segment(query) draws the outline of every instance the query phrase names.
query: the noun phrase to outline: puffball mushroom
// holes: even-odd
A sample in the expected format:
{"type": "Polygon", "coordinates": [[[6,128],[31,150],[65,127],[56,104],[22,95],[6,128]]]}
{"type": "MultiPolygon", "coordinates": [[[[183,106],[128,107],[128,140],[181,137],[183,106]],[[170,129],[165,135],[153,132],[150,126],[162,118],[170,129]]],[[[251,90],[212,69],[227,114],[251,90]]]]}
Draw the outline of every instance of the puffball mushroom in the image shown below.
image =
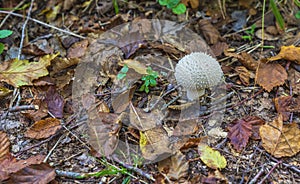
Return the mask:
{"type": "Polygon", "coordinates": [[[220,65],[216,59],[211,56],[201,52],[195,52],[190,54],[183,57],[177,64],[175,68],[175,76],[177,83],[185,88],[187,92],[187,98],[190,100],[194,100],[204,95],[205,89],[216,85],[220,82],[223,75],[223,72],[220,65]]]}

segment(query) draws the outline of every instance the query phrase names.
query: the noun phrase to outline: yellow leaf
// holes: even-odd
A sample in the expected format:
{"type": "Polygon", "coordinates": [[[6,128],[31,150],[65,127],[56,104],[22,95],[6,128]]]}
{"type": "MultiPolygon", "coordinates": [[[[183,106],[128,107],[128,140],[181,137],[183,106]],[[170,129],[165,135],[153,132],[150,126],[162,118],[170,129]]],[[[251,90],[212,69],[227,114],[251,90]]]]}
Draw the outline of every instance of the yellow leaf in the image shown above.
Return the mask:
{"type": "Polygon", "coordinates": [[[149,74],[147,72],[147,67],[142,63],[136,60],[128,59],[129,60],[124,60],[123,63],[127,65],[129,69],[130,68],[134,70],[138,73],[143,74],[141,75],[145,75],[149,74]]]}
{"type": "Polygon", "coordinates": [[[226,167],[227,162],[224,156],[221,155],[220,152],[217,151],[212,149],[212,148],[205,144],[199,144],[198,147],[198,152],[200,155],[201,160],[209,167],[215,169],[221,169],[226,167]]]}
{"type": "Polygon", "coordinates": [[[283,46],[282,45],[281,50],[279,54],[268,59],[268,61],[273,61],[281,59],[285,59],[290,61],[294,61],[298,64],[300,64],[300,47],[296,47],[293,45],[289,46],[283,46]]]}
{"type": "Polygon", "coordinates": [[[40,58],[39,62],[30,62],[27,60],[20,60],[16,59],[5,62],[1,65],[0,66],[0,81],[4,81],[16,87],[18,87],[26,85],[32,85],[32,81],[39,78],[40,77],[48,75],[48,71],[46,67],[50,65],[50,61],[56,57],[59,53],[52,55],[46,55],[41,58],[40,58]]]}

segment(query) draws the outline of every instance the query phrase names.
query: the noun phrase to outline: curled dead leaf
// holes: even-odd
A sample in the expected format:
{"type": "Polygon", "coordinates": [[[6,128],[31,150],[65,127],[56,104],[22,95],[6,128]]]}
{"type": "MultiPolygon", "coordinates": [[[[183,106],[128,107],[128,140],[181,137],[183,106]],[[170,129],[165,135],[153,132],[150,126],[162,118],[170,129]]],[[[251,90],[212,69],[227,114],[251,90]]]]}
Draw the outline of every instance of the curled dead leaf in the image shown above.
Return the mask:
{"type": "Polygon", "coordinates": [[[250,83],[250,73],[247,69],[246,67],[242,66],[237,66],[235,69],[235,70],[238,74],[241,81],[245,86],[248,86],[250,83]]]}
{"type": "Polygon", "coordinates": [[[300,64],[300,47],[296,47],[293,45],[289,46],[282,46],[280,51],[278,55],[275,56],[268,59],[268,61],[273,61],[281,59],[285,59],[287,60],[297,62],[295,63],[300,64]]]}
{"type": "Polygon", "coordinates": [[[31,138],[36,139],[40,139],[47,138],[56,133],[61,127],[60,122],[58,119],[54,118],[46,118],[48,119],[38,121],[36,122],[26,131],[25,136],[31,138]]]}

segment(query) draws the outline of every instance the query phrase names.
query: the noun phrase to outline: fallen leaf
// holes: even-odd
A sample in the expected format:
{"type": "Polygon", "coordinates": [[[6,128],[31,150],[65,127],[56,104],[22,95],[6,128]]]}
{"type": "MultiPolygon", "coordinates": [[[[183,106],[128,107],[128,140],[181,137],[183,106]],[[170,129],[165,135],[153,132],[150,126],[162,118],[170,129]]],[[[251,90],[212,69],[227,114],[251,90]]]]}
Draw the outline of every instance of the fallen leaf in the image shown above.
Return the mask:
{"type": "Polygon", "coordinates": [[[158,170],[161,172],[166,174],[168,178],[174,181],[178,181],[183,178],[184,178],[188,175],[189,163],[189,161],[188,163],[184,154],[183,154],[179,151],[177,151],[176,154],[170,157],[159,162],[158,163],[158,170]]]}
{"type": "Polygon", "coordinates": [[[180,1],[184,4],[186,5],[184,6],[186,6],[190,5],[192,9],[195,9],[199,7],[199,0],[184,0],[180,1]]]}
{"type": "Polygon", "coordinates": [[[288,79],[292,88],[292,90],[293,94],[300,95],[300,72],[299,72],[292,68],[292,69],[289,70],[288,75],[288,79]]]}
{"type": "Polygon", "coordinates": [[[48,183],[54,180],[56,176],[55,169],[49,166],[50,165],[46,163],[43,163],[39,164],[33,164],[26,167],[22,169],[17,172],[10,175],[10,179],[6,182],[11,183],[29,183],[38,184],[48,183]]]}
{"type": "Polygon", "coordinates": [[[127,68],[130,68],[134,70],[138,73],[143,75],[147,75],[148,73],[147,74],[147,69],[146,65],[140,62],[140,61],[129,59],[123,61],[121,62],[125,64],[129,67],[127,68]]]}
{"type": "Polygon", "coordinates": [[[48,109],[47,104],[44,100],[38,99],[36,98],[35,100],[34,98],[31,104],[39,107],[38,110],[29,110],[22,112],[26,117],[34,121],[34,122],[38,121],[42,119],[48,115],[48,109]]]}
{"type": "Polygon", "coordinates": [[[229,52],[225,50],[224,52],[225,56],[233,57],[239,60],[242,64],[244,66],[248,69],[254,71],[256,70],[258,66],[258,62],[248,53],[247,52],[243,52],[239,54],[229,52]]]}
{"type": "Polygon", "coordinates": [[[257,67],[256,75],[255,79],[256,83],[263,87],[263,88],[269,92],[275,87],[278,86],[283,85],[285,81],[287,78],[287,73],[285,69],[280,64],[274,63],[270,63],[260,62],[258,69],[257,67]]]}
{"type": "Polygon", "coordinates": [[[0,162],[0,183],[5,180],[9,179],[9,174],[10,174],[7,170],[6,168],[9,167],[9,166],[17,161],[11,154],[6,154],[0,162]]]}
{"type": "Polygon", "coordinates": [[[12,93],[12,90],[9,89],[5,87],[1,87],[0,85],[0,99],[9,95],[12,93]]]}
{"type": "Polygon", "coordinates": [[[27,45],[22,48],[22,54],[29,55],[38,56],[42,56],[44,55],[53,53],[53,48],[50,47],[48,40],[44,39],[40,40],[35,41],[37,42],[31,43],[27,45]]]}
{"type": "Polygon", "coordinates": [[[39,62],[30,62],[27,60],[18,60],[16,59],[5,62],[0,65],[0,80],[8,83],[14,86],[14,87],[18,87],[26,85],[33,85],[32,81],[39,78],[40,77],[48,75],[48,71],[46,67],[50,65],[50,61],[56,57],[59,53],[58,54],[52,55],[47,55],[40,58],[39,62]]]}
{"type": "Polygon", "coordinates": [[[218,30],[211,24],[209,20],[205,19],[201,19],[198,23],[199,27],[201,30],[205,38],[205,39],[208,43],[209,44],[216,44],[221,38],[221,36],[218,30]]]}
{"type": "Polygon", "coordinates": [[[120,113],[125,111],[130,103],[133,97],[136,87],[137,86],[133,86],[123,92],[119,94],[112,94],[112,106],[114,110],[115,113],[120,113]]]}
{"type": "Polygon", "coordinates": [[[262,29],[258,29],[255,33],[255,35],[257,38],[269,41],[274,41],[279,39],[280,38],[279,36],[275,36],[266,32],[265,31],[262,38],[262,29]]]}
{"type": "Polygon", "coordinates": [[[25,133],[25,136],[34,139],[40,139],[47,138],[56,133],[61,127],[60,122],[58,119],[54,118],[46,118],[48,119],[38,121],[33,124],[25,133]]]}
{"type": "Polygon", "coordinates": [[[57,91],[56,92],[55,86],[50,86],[47,91],[46,96],[44,101],[47,103],[48,111],[56,118],[63,118],[64,99],[57,91]]]}
{"type": "Polygon", "coordinates": [[[118,134],[121,128],[121,124],[120,119],[118,114],[111,113],[99,112],[94,108],[90,108],[89,111],[89,117],[88,121],[89,129],[89,137],[90,135],[89,144],[102,156],[109,156],[114,152],[118,145],[119,141],[118,134]]]}
{"type": "Polygon", "coordinates": [[[226,167],[227,162],[224,156],[221,155],[219,151],[214,150],[206,144],[200,143],[198,146],[198,152],[202,161],[209,167],[213,169],[221,169],[226,167]]]}
{"type": "Polygon", "coordinates": [[[176,136],[192,135],[194,133],[199,129],[199,127],[196,119],[189,119],[191,120],[187,120],[179,121],[173,132],[173,135],[176,136]]]}
{"type": "Polygon", "coordinates": [[[298,128],[298,124],[296,123],[287,124],[283,125],[283,119],[282,115],[279,115],[277,119],[276,119],[272,122],[267,124],[260,127],[260,135],[262,139],[262,145],[266,151],[270,153],[272,155],[277,158],[284,157],[290,157],[296,155],[300,150],[300,129],[298,128]]]}
{"type": "Polygon", "coordinates": [[[213,52],[216,57],[221,55],[227,48],[228,50],[228,46],[229,47],[227,43],[225,42],[218,41],[217,43],[211,46],[211,48],[213,52]]]}
{"type": "Polygon", "coordinates": [[[5,159],[7,154],[9,153],[10,147],[10,142],[6,133],[2,131],[0,131],[0,162],[5,159]]]}
{"type": "Polygon", "coordinates": [[[246,67],[242,66],[237,66],[236,68],[235,66],[235,70],[238,74],[241,81],[243,85],[248,86],[250,83],[250,73],[247,69],[246,67]]]}
{"type": "Polygon", "coordinates": [[[85,39],[85,40],[80,41],[73,44],[68,50],[67,54],[67,58],[79,58],[83,56],[84,56],[85,53],[87,49],[88,44],[88,40],[85,39]]]}
{"type": "Polygon", "coordinates": [[[288,111],[288,106],[291,105],[292,101],[292,97],[290,96],[280,96],[282,97],[278,97],[274,99],[274,101],[275,107],[277,112],[282,115],[283,119],[283,121],[285,121],[289,120],[291,112],[288,111]]]}
{"type": "Polygon", "coordinates": [[[229,126],[229,130],[228,137],[231,141],[231,143],[238,152],[242,151],[246,146],[250,137],[251,136],[253,132],[252,127],[254,125],[261,125],[265,122],[259,118],[255,116],[249,116],[238,120],[236,120],[231,124],[229,126]]]}
{"type": "Polygon", "coordinates": [[[283,59],[296,62],[298,64],[300,64],[300,47],[296,47],[293,45],[289,46],[282,46],[280,51],[279,54],[268,59],[268,61],[273,61],[281,59],[283,59]]]}
{"type": "Polygon", "coordinates": [[[207,177],[204,177],[201,179],[201,183],[206,184],[212,184],[225,183],[229,183],[227,178],[221,174],[219,170],[214,170],[216,171],[210,172],[209,173],[207,177]]]}

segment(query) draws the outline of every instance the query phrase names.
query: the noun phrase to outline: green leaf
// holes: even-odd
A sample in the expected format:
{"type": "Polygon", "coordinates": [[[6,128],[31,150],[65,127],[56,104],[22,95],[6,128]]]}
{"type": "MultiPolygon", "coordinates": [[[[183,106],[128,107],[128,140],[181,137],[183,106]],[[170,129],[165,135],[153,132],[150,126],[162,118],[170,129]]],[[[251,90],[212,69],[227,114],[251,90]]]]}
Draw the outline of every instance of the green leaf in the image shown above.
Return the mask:
{"type": "Polygon", "coordinates": [[[177,7],[172,8],[172,12],[175,14],[179,14],[177,15],[184,14],[186,11],[186,6],[182,3],[181,3],[176,6],[177,7]]]}
{"type": "Polygon", "coordinates": [[[149,86],[150,82],[149,80],[146,80],[144,84],[145,84],[146,87],[149,86]]]}
{"type": "Polygon", "coordinates": [[[1,55],[4,49],[4,44],[2,43],[0,43],[0,53],[1,55]]]}
{"type": "Polygon", "coordinates": [[[144,92],[149,93],[149,89],[146,85],[145,90],[146,91],[144,92]]]}
{"type": "Polygon", "coordinates": [[[127,73],[129,68],[128,67],[127,65],[124,65],[121,70],[121,73],[127,73]]]}
{"type": "Polygon", "coordinates": [[[119,80],[120,80],[126,77],[126,73],[118,73],[117,78],[119,80]]]}
{"type": "Polygon", "coordinates": [[[153,86],[151,87],[156,86],[157,83],[155,79],[150,79],[150,86],[153,86]]]}
{"type": "Polygon", "coordinates": [[[50,65],[52,60],[56,57],[59,53],[58,54],[48,55],[46,55],[41,58],[40,58],[38,62],[30,62],[27,60],[20,60],[16,59],[5,62],[0,65],[0,81],[4,81],[14,86],[14,87],[18,87],[26,85],[32,85],[32,81],[41,77],[44,76],[48,75],[48,71],[46,67],[50,65]]]}
{"type": "Polygon", "coordinates": [[[14,32],[10,30],[0,30],[0,39],[5,38],[9,36],[14,32]]]}
{"type": "Polygon", "coordinates": [[[295,15],[296,19],[300,19],[300,11],[298,11],[295,15]]]}
{"type": "Polygon", "coordinates": [[[168,0],[159,0],[159,4],[162,6],[166,6],[168,4],[168,0]]]}
{"type": "Polygon", "coordinates": [[[285,26],[285,24],[281,14],[280,15],[279,9],[278,9],[274,0],[270,0],[270,3],[272,11],[275,17],[277,22],[282,30],[284,30],[285,26]]]}
{"type": "Polygon", "coordinates": [[[139,91],[144,91],[146,87],[144,83],[140,88],[139,91]]]}
{"type": "Polygon", "coordinates": [[[113,0],[113,4],[115,12],[115,14],[118,14],[119,13],[119,9],[118,5],[117,0],[113,0]]]}
{"type": "Polygon", "coordinates": [[[169,0],[167,4],[167,8],[172,9],[176,7],[180,1],[181,0],[169,0]]]}

